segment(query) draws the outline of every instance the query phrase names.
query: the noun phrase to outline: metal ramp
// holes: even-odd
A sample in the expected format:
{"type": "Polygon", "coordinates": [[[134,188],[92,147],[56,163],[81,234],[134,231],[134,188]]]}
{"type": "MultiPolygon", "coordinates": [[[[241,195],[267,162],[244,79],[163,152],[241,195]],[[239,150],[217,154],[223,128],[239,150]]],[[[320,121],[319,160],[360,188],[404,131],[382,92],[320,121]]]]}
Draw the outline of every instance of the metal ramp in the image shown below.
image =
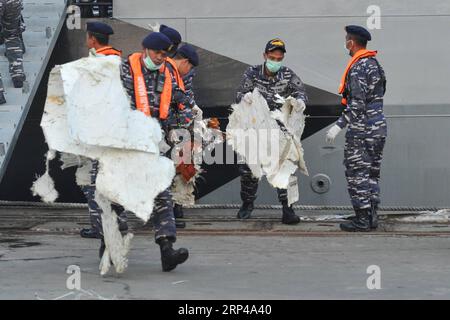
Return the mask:
{"type": "Polygon", "coordinates": [[[26,50],[24,57],[24,68],[27,80],[22,89],[18,89],[14,88],[9,74],[8,65],[8,61],[4,55],[5,49],[4,45],[0,47],[0,69],[5,89],[5,96],[7,103],[0,106],[0,182],[3,177],[12,154],[15,145],[44,72],[57,39],[65,20],[66,4],[66,0],[23,0],[24,6],[23,14],[26,25],[26,30],[23,34],[26,50]]]}

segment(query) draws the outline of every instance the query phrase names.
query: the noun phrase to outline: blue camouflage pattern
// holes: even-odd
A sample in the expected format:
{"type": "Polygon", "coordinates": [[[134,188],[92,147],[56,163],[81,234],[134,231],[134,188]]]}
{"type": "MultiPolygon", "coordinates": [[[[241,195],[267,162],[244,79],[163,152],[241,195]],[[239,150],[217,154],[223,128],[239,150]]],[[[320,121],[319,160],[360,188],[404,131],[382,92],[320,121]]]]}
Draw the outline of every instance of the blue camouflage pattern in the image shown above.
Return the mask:
{"type": "MultiPolygon", "coordinates": [[[[22,18],[23,2],[22,0],[0,0],[0,14],[1,36],[3,38],[5,46],[5,55],[9,62],[9,72],[12,78],[24,81],[26,78],[23,67],[23,54],[22,33],[25,29],[25,25],[22,18]]],[[[4,87],[0,76],[0,93],[4,91],[4,87]]]]}
{"type": "MultiPolygon", "coordinates": [[[[156,90],[158,78],[160,75],[159,71],[150,71],[144,67],[142,69],[147,89],[149,102],[152,107],[152,111],[151,115],[157,119],[160,123],[165,137],[168,137],[170,130],[178,128],[188,128],[192,121],[192,114],[190,110],[193,106],[188,95],[177,85],[175,76],[171,70],[172,84],[172,101],[169,112],[169,116],[167,120],[163,121],[159,118],[159,106],[161,94],[156,90]],[[178,103],[184,104],[186,108],[183,112],[178,109],[178,103]]],[[[150,218],[155,234],[156,243],[165,238],[176,242],[176,230],[172,197],[169,187],[155,198],[155,206],[150,218]]],[[[121,67],[121,77],[122,83],[130,99],[131,108],[136,109],[135,93],[133,77],[130,65],[128,59],[123,59],[121,67]]],[[[164,155],[170,154],[169,150],[164,155]]],[[[170,141],[166,142],[170,145],[170,141]]]]}
{"type": "MultiPolygon", "coordinates": [[[[271,111],[272,110],[279,109],[282,105],[275,102],[275,95],[278,94],[282,97],[286,98],[291,96],[298,100],[302,100],[306,104],[308,100],[304,85],[300,78],[290,69],[283,65],[278,72],[272,77],[268,77],[265,73],[265,64],[250,67],[245,71],[236,95],[236,103],[239,103],[245,94],[252,91],[256,88],[266,100],[271,111]]],[[[254,177],[248,165],[240,163],[239,168],[241,183],[241,199],[245,202],[253,202],[256,198],[259,180],[258,178],[254,177]]],[[[287,202],[287,189],[277,189],[278,198],[281,203],[287,202]]],[[[282,130],[285,128],[279,123],[282,130]]]]}
{"type": "Polygon", "coordinates": [[[286,98],[290,96],[302,101],[306,104],[308,100],[304,85],[300,78],[289,68],[283,65],[278,72],[272,77],[268,77],[265,73],[265,64],[250,67],[245,71],[236,95],[236,103],[239,103],[245,94],[252,91],[256,88],[266,100],[271,111],[279,108],[282,106],[276,103],[275,95],[278,94],[282,97],[286,98]]]}
{"type": "Polygon", "coordinates": [[[386,89],[386,77],[382,67],[374,57],[359,59],[349,71],[343,96],[347,99],[347,105],[336,124],[341,128],[348,126],[344,151],[344,163],[349,195],[353,206],[355,210],[370,208],[372,204],[380,204],[380,189],[379,185],[381,164],[387,135],[387,125],[383,110],[383,99],[386,89]]]}

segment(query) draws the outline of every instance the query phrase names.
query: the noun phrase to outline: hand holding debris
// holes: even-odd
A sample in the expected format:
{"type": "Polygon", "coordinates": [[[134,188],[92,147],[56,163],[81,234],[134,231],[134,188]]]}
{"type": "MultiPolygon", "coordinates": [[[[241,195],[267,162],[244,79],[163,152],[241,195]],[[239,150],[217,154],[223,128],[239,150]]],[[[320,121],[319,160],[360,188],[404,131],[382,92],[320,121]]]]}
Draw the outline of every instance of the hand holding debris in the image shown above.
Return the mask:
{"type": "Polygon", "coordinates": [[[243,99],[246,103],[251,105],[253,102],[252,96],[252,92],[249,92],[245,94],[243,98],[243,99]]]}
{"type": "Polygon", "coordinates": [[[276,98],[275,103],[282,104],[282,105],[285,104],[286,100],[286,99],[282,97],[278,94],[277,93],[274,97],[276,98]]]}

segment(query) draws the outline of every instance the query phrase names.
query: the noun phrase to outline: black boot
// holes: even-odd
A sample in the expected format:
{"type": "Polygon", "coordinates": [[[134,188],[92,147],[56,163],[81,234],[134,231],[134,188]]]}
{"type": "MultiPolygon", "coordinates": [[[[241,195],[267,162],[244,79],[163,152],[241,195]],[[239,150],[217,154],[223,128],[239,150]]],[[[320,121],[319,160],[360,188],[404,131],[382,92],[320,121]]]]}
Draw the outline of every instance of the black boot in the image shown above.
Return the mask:
{"type": "Polygon", "coordinates": [[[340,226],[341,230],[349,232],[365,232],[370,231],[371,227],[370,226],[370,209],[362,209],[358,210],[355,210],[356,216],[356,217],[345,223],[341,223],[340,226]]]}
{"type": "Polygon", "coordinates": [[[282,204],[283,206],[282,210],[283,214],[282,215],[282,223],[285,224],[292,225],[297,224],[300,222],[300,218],[296,215],[292,207],[292,205],[290,206],[288,206],[287,202],[283,202],[282,204]]]}
{"type": "Polygon", "coordinates": [[[249,219],[254,208],[254,204],[255,203],[251,202],[244,201],[237,215],[237,218],[240,219],[249,219]]]}
{"type": "Polygon", "coordinates": [[[176,204],[175,204],[173,208],[174,213],[174,217],[177,218],[183,218],[184,216],[183,208],[182,205],[176,204]]]}
{"type": "Polygon", "coordinates": [[[7,103],[6,102],[6,100],[3,92],[0,92],[0,105],[3,104],[7,103]]]}
{"type": "Polygon", "coordinates": [[[99,238],[99,234],[96,229],[92,228],[82,228],[80,232],[80,236],[83,238],[99,238]]]}
{"type": "Polygon", "coordinates": [[[12,79],[14,88],[22,88],[23,86],[24,80],[20,78],[14,78],[12,79]]]}
{"type": "Polygon", "coordinates": [[[374,230],[378,228],[378,213],[377,215],[378,208],[378,204],[373,202],[372,201],[371,208],[371,217],[370,221],[371,229],[375,229],[374,230]]]}
{"type": "Polygon", "coordinates": [[[186,227],[186,223],[183,221],[181,221],[177,219],[175,221],[175,225],[177,229],[182,229],[186,227]]]}
{"type": "Polygon", "coordinates": [[[171,270],[175,269],[178,264],[181,264],[187,260],[189,255],[188,250],[184,248],[181,248],[175,251],[172,246],[173,242],[167,239],[163,239],[158,242],[160,246],[162,266],[162,270],[165,272],[171,271],[171,270]]]}
{"type": "Polygon", "coordinates": [[[126,221],[118,221],[119,229],[120,232],[124,232],[128,231],[128,225],[126,221]]]}
{"type": "Polygon", "coordinates": [[[104,240],[104,238],[101,238],[101,244],[99,250],[99,258],[102,259],[104,252],[106,248],[104,240]]]}

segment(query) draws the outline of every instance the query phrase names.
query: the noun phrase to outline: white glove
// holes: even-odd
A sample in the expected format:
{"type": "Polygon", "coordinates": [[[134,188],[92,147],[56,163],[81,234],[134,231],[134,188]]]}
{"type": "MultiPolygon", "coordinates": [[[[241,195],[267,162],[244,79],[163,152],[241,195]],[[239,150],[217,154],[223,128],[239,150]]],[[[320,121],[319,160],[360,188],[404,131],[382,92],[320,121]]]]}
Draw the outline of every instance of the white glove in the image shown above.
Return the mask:
{"type": "Polygon", "coordinates": [[[253,93],[249,92],[245,94],[242,99],[248,104],[252,104],[253,103],[252,94],[253,93]]]}
{"type": "Polygon", "coordinates": [[[193,114],[196,119],[202,119],[203,113],[199,106],[198,105],[194,105],[191,110],[193,114]]]}
{"type": "Polygon", "coordinates": [[[160,24],[157,22],[154,24],[148,24],[149,29],[154,32],[159,32],[160,28],[160,24]]]}
{"type": "Polygon", "coordinates": [[[276,98],[275,103],[282,104],[284,104],[286,101],[286,99],[282,97],[278,94],[278,93],[273,96],[276,98]]]}
{"type": "Polygon", "coordinates": [[[326,138],[326,142],[330,144],[334,143],[334,141],[336,137],[342,129],[337,125],[335,124],[327,131],[326,138]]]}

